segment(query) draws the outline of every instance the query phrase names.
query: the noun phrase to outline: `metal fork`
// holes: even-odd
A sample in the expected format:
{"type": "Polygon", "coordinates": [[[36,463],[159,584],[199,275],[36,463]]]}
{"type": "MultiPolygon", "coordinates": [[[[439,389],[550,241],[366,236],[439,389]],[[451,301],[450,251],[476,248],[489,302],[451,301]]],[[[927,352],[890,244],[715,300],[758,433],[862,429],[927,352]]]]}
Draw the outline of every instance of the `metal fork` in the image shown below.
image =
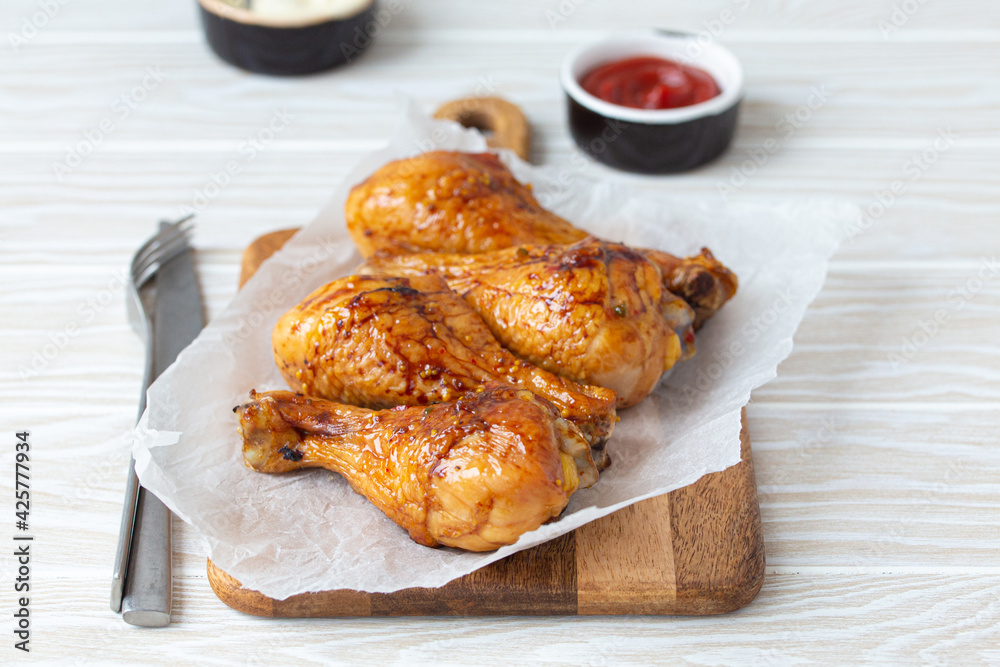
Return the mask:
{"type": "MultiPolygon", "coordinates": [[[[187,223],[194,216],[189,216],[165,226],[137,250],[131,262],[128,286],[129,296],[126,301],[129,321],[133,329],[145,343],[146,353],[143,386],[140,399],[137,420],[142,416],[146,406],[146,391],[151,383],[154,370],[154,360],[151,322],[146,304],[143,299],[142,289],[156,274],[160,267],[190,248],[189,241],[193,225],[187,223]]],[[[135,522],[140,486],[135,470],[135,461],[130,458],[128,478],[112,581],[111,610],[121,612],[124,586],[128,571],[129,556],[135,522]]]]}

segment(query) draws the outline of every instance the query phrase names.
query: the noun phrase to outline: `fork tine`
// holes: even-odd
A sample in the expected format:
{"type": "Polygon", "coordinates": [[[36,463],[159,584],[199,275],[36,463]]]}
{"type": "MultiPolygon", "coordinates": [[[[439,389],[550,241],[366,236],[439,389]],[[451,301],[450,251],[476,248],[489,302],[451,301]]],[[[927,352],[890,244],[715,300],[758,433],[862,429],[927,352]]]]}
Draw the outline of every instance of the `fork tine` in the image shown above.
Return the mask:
{"type": "Polygon", "coordinates": [[[180,237],[176,237],[163,244],[158,245],[154,251],[145,257],[141,265],[135,267],[134,272],[131,277],[133,282],[139,287],[149,280],[166,258],[173,257],[176,253],[187,247],[186,239],[180,237]]]}
{"type": "Polygon", "coordinates": [[[137,273],[141,273],[148,265],[155,262],[163,253],[167,249],[178,243],[187,243],[190,237],[190,233],[189,229],[176,229],[172,228],[162,234],[157,236],[155,243],[148,248],[138,260],[136,265],[137,273]]]}
{"type": "Polygon", "coordinates": [[[190,248],[187,235],[182,235],[174,238],[167,242],[157,247],[156,251],[148,257],[148,261],[142,268],[139,274],[134,276],[134,281],[139,288],[154,275],[162,265],[190,248]]]}
{"type": "Polygon", "coordinates": [[[134,255],[131,267],[134,275],[141,274],[150,263],[155,261],[159,247],[165,244],[172,243],[179,237],[188,238],[193,225],[184,225],[190,216],[165,229],[148,240],[134,255]]]}
{"type": "Polygon", "coordinates": [[[158,245],[162,241],[183,231],[178,223],[177,225],[171,225],[155,234],[146,241],[134,254],[134,259],[140,260],[158,245]]]}
{"type": "Polygon", "coordinates": [[[167,227],[148,239],[146,243],[137,250],[134,256],[134,264],[142,263],[145,259],[155,248],[159,244],[166,241],[179,234],[184,234],[193,228],[193,224],[184,224],[193,218],[193,214],[191,214],[173,223],[168,223],[167,227]]]}
{"type": "Polygon", "coordinates": [[[159,238],[145,251],[141,257],[136,257],[131,267],[131,274],[132,280],[138,284],[142,282],[141,276],[145,275],[151,266],[157,263],[160,257],[161,257],[179,243],[186,243],[186,237],[176,234],[171,235],[159,238]]]}

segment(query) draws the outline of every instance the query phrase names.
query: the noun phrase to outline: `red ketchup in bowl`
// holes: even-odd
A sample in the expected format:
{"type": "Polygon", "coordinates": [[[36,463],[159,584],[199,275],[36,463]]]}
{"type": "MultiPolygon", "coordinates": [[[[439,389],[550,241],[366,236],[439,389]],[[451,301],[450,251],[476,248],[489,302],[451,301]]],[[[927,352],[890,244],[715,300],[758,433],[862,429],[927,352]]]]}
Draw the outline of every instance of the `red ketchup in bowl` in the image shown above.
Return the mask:
{"type": "Polygon", "coordinates": [[[674,61],[652,56],[640,56],[600,65],[586,74],[579,83],[587,92],[604,101],[626,107],[655,110],[676,108],[689,106],[709,100],[720,94],[720,88],[712,76],[704,70],[674,61]]]}

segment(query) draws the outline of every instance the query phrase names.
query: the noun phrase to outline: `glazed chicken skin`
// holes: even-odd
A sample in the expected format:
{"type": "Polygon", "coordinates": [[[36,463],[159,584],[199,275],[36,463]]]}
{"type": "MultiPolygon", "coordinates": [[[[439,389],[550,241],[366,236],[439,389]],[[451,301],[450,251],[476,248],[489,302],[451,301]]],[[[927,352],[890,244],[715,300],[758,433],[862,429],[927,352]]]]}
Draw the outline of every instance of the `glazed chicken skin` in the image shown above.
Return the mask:
{"type": "Polygon", "coordinates": [[[474,551],[489,551],[515,542],[519,536],[560,515],[577,488],[595,483],[597,476],[586,442],[574,425],[560,417],[553,405],[527,391],[492,382],[460,399],[427,407],[400,407],[389,410],[373,411],[283,391],[251,394],[251,401],[234,409],[238,416],[245,464],[260,473],[279,473],[318,466],[338,473],[420,544],[449,546],[474,551]]]}
{"type": "MultiPolygon", "coordinates": [[[[477,253],[523,245],[572,244],[587,238],[588,233],[542,207],[533,196],[530,186],[519,183],[497,156],[491,153],[475,154],[447,151],[436,151],[388,163],[352,190],[346,204],[347,227],[362,255],[432,252],[453,253],[477,253]]],[[[642,249],[661,269],[664,287],[685,299],[696,311],[696,329],[736,293],[736,276],[705,249],[698,255],[682,259],[661,251],[642,249]]]]}
{"type": "Polygon", "coordinates": [[[694,353],[693,312],[685,302],[662,288],[661,271],[643,255],[619,244],[606,243],[591,237],[573,245],[525,246],[472,255],[428,253],[370,258],[358,271],[375,275],[416,276],[438,274],[481,316],[497,339],[517,356],[565,378],[615,390],[619,409],[636,404],[653,389],[664,371],[694,353]]]}
{"type": "Polygon", "coordinates": [[[491,251],[522,244],[567,244],[579,240],[581,232],[566,221],[541,207],[527,186],[520,183],[494,154],[436,151],[388,163],[351,191],[346,204],[347,226],[361,254],[367,257],[382,249],[396,254],[433,251],[466,253],[491,251]]]}
{"type": "Polygon", "coordinates": [[[578,384],[520,360],[499,344],[482,319],[437,275],[406,277],[353,276],[336,280],[316,290],[279,320],[271,334],[276,363],[291,389],[305,394],[375,409],[403,405],[424,405],[451,400],[494,379],[535,393],[555,404],[563,416],[576,424],[594,449],[594,457],[602,470],[608,463],[604,447],[616,421],[616,394],[608,389],[578,384]]]}

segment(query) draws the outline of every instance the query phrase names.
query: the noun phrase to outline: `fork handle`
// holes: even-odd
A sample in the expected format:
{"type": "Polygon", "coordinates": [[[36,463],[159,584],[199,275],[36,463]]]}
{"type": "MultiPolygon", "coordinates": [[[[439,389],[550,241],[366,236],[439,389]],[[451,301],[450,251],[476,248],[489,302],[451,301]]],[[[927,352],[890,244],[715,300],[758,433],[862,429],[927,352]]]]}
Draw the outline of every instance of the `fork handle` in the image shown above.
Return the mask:
{"type": "MultiPolygon", "coordinates": [[[[112,577],[111,610],[117,613],[121,611],[125,584],[127,576],[141,486],[137,477],[134,458],[130,457],[128,476],[112,577]]],[[[144,375],[138,409],[138,418],[141,418],[146,406],[146,393],[155,373],[154,364],[154,351],[151,339],[152,332],[147,321],[144,317],[146,352],[144,375]]]]}
{"type": "MultiPolygon", "coordinates": [[[[157,497],[139,484],[133,459],[131,463],[116,569],[117,578],[113,581],[112,608],[118,603],[125,621],[133,625],[148,627],[168,626],[170,619],[172,590],[171,567],[171,512],[157,497]],[[129,523],[130,507],[135,518],[129,523]]],[[[187,242],[188,229],[181,228],[187,218],[175,223],[161,222],[157,239],[180,229],[179,241],[175,233],[165,255],[155,258],[156,295],[151,313],[140,307],[145,316],[146,368],[139,408],[140,419],[145,410],[148,387],[198,335],[204,324],[201,299],[192,249],[187,242]]],[[[141,307],[141,281],[133,292],[141,307]]]]}
{"type": "Polygon", "coordinates": [[[140,485],[135,470],[135,460],[130,458],[127,482],[115,559],[112,579],[111,610],[117,613],[121,611],[130,553],[136,518],[140,485]]]}

